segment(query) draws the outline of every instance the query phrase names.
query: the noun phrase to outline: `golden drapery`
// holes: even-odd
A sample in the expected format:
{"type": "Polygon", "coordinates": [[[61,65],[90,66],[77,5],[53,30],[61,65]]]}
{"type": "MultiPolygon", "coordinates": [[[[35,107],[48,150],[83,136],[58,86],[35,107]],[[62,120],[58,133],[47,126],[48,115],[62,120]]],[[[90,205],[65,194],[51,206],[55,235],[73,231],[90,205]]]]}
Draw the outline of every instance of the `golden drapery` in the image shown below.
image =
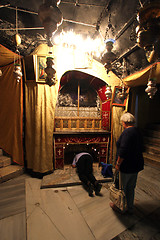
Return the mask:
{"type": "Polygon", "coordinates": [[[117,148],[116,143],[118,139],[121,134],[123,129],[121,123],[120,124],[120,119],[125,110],[124,107],[114,106],[112,108],[112,115],[111,119],[112,117],[111,124],[112,124],[111,131],[112,129],[111,135],[112,139],[111,146],[112,149],[110,150],[112,151],[111,154],[111,158],[110,163],[114,165],[115,164],[117,148]]]}
{"type": "Polygon", "coordinates": [[[155,62],[144,69],[133,74],[123,79],[126,85],[130,87],[133,87],[147,85],[148,80],[149,76],[150,78],[154,78],[156,79],[156,83],[159,84],[160,82],[160,62],[155,62]]]}
{"type": "Polygon", "coordinates": [[[22,140],[23,124],[22,122],[23,118],[23,102],[22,97],[23,99],[22,92],[23,94],[22,87],[22,80],[19,84],[14,77],[13,72],[14,68],[14,64],[12,64],[1,68],[3,73],[3,74],[0,78],[0,148],[1,148],[6,152],[11,155],[13,161],[21,165],[25,164],[24,163],[23,158],[23,138],[22,140]]]}
{"type": "Polygon", "coordinates": [[[11,51],[2,45],[0,43],[0,65],[1,67],[6,66],[9,64],[13,63],[14,62],[14,58],[18,58],[19,56],[15,53],[11,51]]]}
{"type": "Polygon", "coordinates": [[[34,82],[26,82],[25,87],[25,102],[26,110],[25,117],[25,127],[26,125],[25,134],[25,144],[27,167],[28,169],[32,169],[33,172],[44,173],[49,172],[53,170],[53,142],[54,120],[54,113],[58,92],[58,83],[54,86],[50,87],[45,84],[37,84],[34,82]]]}

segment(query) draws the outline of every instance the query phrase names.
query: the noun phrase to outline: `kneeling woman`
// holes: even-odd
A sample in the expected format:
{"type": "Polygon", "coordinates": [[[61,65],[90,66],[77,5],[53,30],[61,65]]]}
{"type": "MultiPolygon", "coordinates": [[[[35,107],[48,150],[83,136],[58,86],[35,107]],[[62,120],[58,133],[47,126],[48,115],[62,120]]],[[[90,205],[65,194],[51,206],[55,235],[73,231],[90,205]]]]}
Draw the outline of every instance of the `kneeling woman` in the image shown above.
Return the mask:
{"type": "Polygon", "coordinates": [[[95,190],[95,194],[98,195],[99,195],[100,191],[101,191],[102,185],[98,183],[98,182],[93,174],[93,160],[92,155],[86,152],[83,152],[76,155],[75,156],[73,160],[72,167],[77,167],[77,171],[79,178],[83,184],[84,186],[87,190],[89,194],[89,196],[93,196],[93,190],[95,190]]]}

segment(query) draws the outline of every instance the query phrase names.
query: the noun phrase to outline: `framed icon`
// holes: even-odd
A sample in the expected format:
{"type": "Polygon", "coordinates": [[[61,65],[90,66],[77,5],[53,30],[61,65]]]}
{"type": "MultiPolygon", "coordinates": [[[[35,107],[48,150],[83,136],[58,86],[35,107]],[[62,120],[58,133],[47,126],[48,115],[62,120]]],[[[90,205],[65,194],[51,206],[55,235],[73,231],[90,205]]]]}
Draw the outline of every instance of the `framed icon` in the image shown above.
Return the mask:
{"type": "Polygon", "coordinates": [[[45,72],[45,70],[46,66],[47,68],[46,61],[47,56],[37,56],[37,62],[36,60],[37,64],[37,72],[36,76],[37,74],[36,81],[39,82],[45,82],[45,80],[46,76],[47,76],[45,72]]]}
{"type": "Polygon", "coordinates": [[[121,97],[122,90],[123,88],[119,86],[115,86],[113,97],[112,104],[114,106],[124,106],[126,105],[127,97],[129,93],[129,89],[128,87],[124,87],[124,95],[125,93],[124,97],[121,97]]]}

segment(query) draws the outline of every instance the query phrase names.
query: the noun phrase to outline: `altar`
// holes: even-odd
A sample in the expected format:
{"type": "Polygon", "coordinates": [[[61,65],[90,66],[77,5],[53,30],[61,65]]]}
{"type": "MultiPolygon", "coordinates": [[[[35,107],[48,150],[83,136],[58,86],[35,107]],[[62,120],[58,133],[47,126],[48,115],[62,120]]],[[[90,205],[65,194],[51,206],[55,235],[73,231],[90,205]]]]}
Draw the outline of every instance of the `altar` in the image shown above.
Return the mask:
{"type": "Polygon", "coordinates": [[[71,164],[73,160],[74,156],[75,153],[82,152],[86,151],[91,152],[95,162],[102,162],[107,163],[108,161],[109,155],[108,148],[109,150],[110,136],[110,132],[104,131],[93,131],[91,132],[54,132],[53,138],[54,158],[54,168],[57,169],[63,169],[65,164],[71,164]]]}

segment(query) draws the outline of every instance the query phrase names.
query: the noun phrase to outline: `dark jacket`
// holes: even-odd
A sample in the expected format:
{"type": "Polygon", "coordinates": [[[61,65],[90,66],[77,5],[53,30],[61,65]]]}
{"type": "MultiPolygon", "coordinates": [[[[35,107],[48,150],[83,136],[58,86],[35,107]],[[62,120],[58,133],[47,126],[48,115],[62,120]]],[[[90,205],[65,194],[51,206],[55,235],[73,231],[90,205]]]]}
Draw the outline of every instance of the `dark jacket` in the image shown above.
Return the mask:
{"type": "Polygon", "coordinates": [[[117,142],[117,155],[124,159],[124,160],[120,166],[120,171],[126,173],[136,173],[140,171],[144,168],[144,161],[142,152],[143,150],[143,144],[142,137],[139,131],[136,127],[129,127],[124,130],[120,136],[117,142]]]}

